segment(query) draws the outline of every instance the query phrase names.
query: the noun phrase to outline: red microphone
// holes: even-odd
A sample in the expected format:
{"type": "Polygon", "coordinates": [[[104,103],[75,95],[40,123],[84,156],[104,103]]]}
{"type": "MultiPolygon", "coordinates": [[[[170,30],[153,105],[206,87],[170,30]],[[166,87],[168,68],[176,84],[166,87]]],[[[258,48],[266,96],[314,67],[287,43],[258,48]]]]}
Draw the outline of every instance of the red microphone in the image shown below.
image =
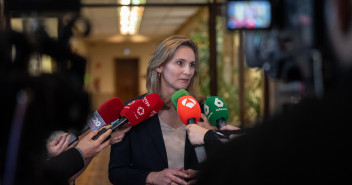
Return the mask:
{"type": "Polygon", "coordinates": [[[143,103],[149,108],[149,113],[148,111],[146,120],[147,119],[152,117],[159,112],[162,107],[163,107],[164,103],[163,101],[157,93],[153,93],[148,95],[143,98],[142,99],[143,103]]]}
{"type": "MultiPolygon", "coordinates": [[[[97,135],[96,135],[91,139],[95,140],[97,139],[104,133],[109,129],[115,130],[124,124],[127,123],[131,126],[135,126],[136,125],[142,121],[149,115],[146,114],[150,111],[146,105],[144,104],[142,100],[137,99],[131,102],[124,107],[119,115],[123,118],[120,119],[109,128],[108,129],[104,128],[99,131],[97,135]]],[[[109,139],[110,139],[110,136],[104,140],[104,142],[109,139]]]]}
{"type": "MultiPolygon", "coordinates": [[[[182,122],[186,125],[191,124],[195,124],[200,120],[201,116],[201,109],[199,104],[196,99],[191,96],[183,96],[178,99],[177,104],[177,108],[178,114],[182,122]]],[[[205,151],[204,146],[195,146],[195,151],[198,162],[200,163],[206,160],[206,155],[205,151]]]]}
{"type": "Polygon", "coordinates": [[[178,114],[182,122],[186,125],[190,124],[194,124],[198,122],[200,120],[201,116],[201,109],[199,104],[196,99],[191,96],[183,96],[179,98],[177,102],[177,108],[178,114]]]}
{"type": "Polygon", "coordinates": [[[98,108],[98,112],[104,120],[105,122],[110,124],[117,120],[119,117],[120,119],[120,112],[123,110],[124,106],[123,102],[118,97],[114,97],[104,103],[98,108]]]}
{"type": "Polygon", "coordinates": [[[76,133],[67,133],[72,136],[71,137],[69,143],[70,146],[73,143],[77,140],[78,140],[78,136],[90,129],[93,130],[97,130],[101,128],[107,124],[112,124],[117,121],[120,117],[120,113],[124,107],[124,105],[122,101],[117,97],[115,97],[110,99],[105,102],[99,107],[97,111],[96,111],[88,117],[87,123],[84,128],[76,133]]]}
{"type": "Polygon", "coordinates": [[[97,130],[101,128],[107,124],[111,124],[115,121],[117,121],[120,116],[120,112],[123,110],[124,106],[123,102],[117,97],[115,97],[108,100],[101,105],[98,109],[98,110],[88,117],[87,125],[86,126],[82,131],[81,133],[83,133],[89,129],[93,130],[97,130]]]}

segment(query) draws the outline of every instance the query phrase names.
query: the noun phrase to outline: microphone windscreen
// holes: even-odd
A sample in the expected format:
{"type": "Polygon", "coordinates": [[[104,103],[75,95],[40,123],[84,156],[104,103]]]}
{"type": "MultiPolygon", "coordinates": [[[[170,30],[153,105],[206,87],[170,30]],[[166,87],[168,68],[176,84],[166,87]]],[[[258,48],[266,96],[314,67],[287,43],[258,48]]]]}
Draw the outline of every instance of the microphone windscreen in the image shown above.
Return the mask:
{"type": "Polygon", "coordinates": [[[181,89],[179,90],[172,95],[171,100],[173,105],[175,109],[176,111],[177,109],[177,103],[179,98],[183,96],[190,96],[190,94],[187,90],[183,89],[181,89]]]}
{"type": "Polygon", "coordinates": [[[143,102],[143,101],[138,99],[131,102],[124,107],[121,112],[120,115],[124,117],[129,121],[129,125],[132,126],[136,125],[142,121],[147,117],[148,108],[143,102]]]}
{"type": "Polygon", "coordinates": [[[110,99],[105,102],[99,107],[97,111],[105,122],[108,124],[116,120],[120,117],[120,113],[124,107],[124,105],[122,101],[117,97],[115,97],[110,99]]]}
{"type": "Polygon", "coordinates": [[[229,115],[229,113],[226,105],[222,98],[221,98],[217,96],[211,96],[206,99],[204,106],[204,112],[209,121],[213,126],[217,126],[217,120],[221,118],[222,118],[226,121],[228,119],[229,115]]]}
{"type": "Polygon", "coordinates": [[[196,99],[191,96],[183,96],[179,98],[177,104],[177,111],[181,121],[185,124],[188,125],[188,120],[194,118],[197,123],[200,119],[201,115],[201,109],[199,104],[196,99]]]}
{"type": "Polygon", "coordinates": [[[147,118],[149,118],[153,116],[158,113],[161,109],[163,107],[164,103],[160,96],[156,93],[152,93],[142,98],[143,103],[148,107],[149,111],[147,114],[147,118]]]}

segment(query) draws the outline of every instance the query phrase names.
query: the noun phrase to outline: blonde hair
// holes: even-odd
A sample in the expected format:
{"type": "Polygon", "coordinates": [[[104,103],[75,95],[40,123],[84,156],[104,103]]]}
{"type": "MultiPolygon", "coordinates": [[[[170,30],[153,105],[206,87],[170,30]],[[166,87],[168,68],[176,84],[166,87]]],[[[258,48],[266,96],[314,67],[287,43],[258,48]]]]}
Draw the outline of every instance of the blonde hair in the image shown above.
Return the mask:
{"type": "Polygon", "coordinates": [[[186,46],[192,49],[195,55],[195,71],[194,75],[191,80],[189,86],[187,90],[191,92],[194,91],[193,86],[195,82],[198,75],[199,65],[198,48],[195,42],[184,36],[178,35],[169,37],[161,42],[154,53],[148,64],[147,71],[147,77],[146,86],[148,94],[155,93],[160,94],[160,78],[158,77],[158,73],[155,69],[165,64],[171,60],[175,53],[177,49],[181,46],[186,46]]]}

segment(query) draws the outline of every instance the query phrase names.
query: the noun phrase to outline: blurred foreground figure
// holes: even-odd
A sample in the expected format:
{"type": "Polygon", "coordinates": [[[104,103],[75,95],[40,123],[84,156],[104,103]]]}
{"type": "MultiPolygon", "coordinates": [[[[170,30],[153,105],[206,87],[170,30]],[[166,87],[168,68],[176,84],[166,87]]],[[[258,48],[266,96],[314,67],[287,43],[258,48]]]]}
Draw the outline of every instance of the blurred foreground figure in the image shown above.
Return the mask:
{"type": "Polygon", "coordinates": [[[352,0],[325,0],[324,5],[324,14],[321,18],[325,22],[326,36],[321,39],[329,42],[331,61],[337,70],[334,78],[332,87],[326,91],[323,97],[319,99],[306,99],[286,113],[274,117],[253,128],[245,134],[220,147],[216,154],[209,156],[208,160],[201,169],[198,184],[293,184],[305,183],[310,184],[342,184],[350,181],[351,171],[351,143],[350,134],[352,119],[351,115],[352,95],[352,18],[351,14],[352,6],[352,0]]]}

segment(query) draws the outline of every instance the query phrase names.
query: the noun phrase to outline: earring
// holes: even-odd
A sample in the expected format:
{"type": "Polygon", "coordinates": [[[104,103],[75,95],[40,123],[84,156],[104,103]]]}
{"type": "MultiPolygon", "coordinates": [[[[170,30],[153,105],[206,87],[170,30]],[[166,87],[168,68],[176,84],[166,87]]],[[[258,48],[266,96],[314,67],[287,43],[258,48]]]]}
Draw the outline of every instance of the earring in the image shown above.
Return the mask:
{"type": "Polygon", "coordinates": [[[161,77],[161,73],[157,73],[158,75],[159,80],[161,77]]]}

